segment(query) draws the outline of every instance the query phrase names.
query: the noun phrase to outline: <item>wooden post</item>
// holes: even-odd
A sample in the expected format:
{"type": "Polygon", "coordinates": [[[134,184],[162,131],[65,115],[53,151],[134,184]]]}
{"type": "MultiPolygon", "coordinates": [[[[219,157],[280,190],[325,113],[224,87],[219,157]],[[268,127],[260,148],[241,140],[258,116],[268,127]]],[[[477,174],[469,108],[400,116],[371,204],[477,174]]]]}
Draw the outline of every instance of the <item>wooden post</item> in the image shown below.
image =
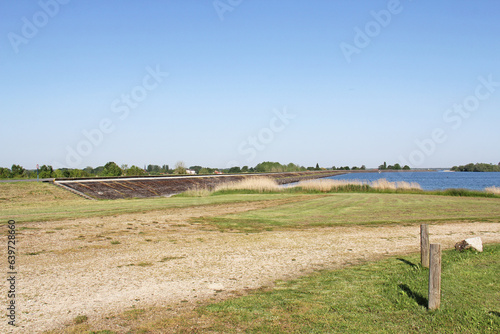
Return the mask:
{"type": "Polygon", "coordinates": [[[430,310],[434,310],[440,308],[441,282],[441,249],[440,244],[430,244],[430,266],[429,275],[428,308],[430,310]]]}
{"type": "Polygon", "coordinates": [[[428,268],[429,266],[429,231],[428,226],[427,224],[423,224],[421,225],[420,226],[420,232],[421,254],[421,263],[422,267],[428,268]]]}

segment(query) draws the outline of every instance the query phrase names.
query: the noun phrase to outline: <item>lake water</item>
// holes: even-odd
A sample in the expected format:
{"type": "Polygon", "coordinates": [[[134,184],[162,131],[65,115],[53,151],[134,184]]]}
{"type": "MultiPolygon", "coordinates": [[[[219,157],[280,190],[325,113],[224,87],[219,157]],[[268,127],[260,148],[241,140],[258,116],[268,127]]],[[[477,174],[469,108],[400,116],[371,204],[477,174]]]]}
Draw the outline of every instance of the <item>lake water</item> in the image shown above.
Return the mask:
{"type": "Polygon", "coordinates": [[[461,188],[475,190],[484,190],[484,188],[493,186],[500,187],[500,172],[382,172],[380,173],[361,173],[345,174],[326,178],[329,179],[334,179],[370,181],[381,179],[386,179],[392,182],[397,181],[418,182],[423,190],[435,190],[453,188],[461,188]]]}

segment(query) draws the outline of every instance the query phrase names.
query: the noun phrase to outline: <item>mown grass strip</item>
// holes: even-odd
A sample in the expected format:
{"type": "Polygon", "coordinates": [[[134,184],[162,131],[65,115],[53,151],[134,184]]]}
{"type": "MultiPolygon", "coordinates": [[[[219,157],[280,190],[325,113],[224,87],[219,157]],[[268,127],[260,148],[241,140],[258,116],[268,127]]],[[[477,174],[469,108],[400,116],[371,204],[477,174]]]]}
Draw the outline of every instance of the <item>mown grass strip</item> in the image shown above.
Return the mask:
{"type": "Polygon", "coordinates": [[[342,193],[340,194],[327,194],[319,198],[312,198],[300,202],[287,204],[235,214],[229,214],[225,216],[197,218],[195,221],[213,225],[222,230],[228,230],[248,232],[256,232],[266,230],[284,228],[299,228],[361,224],[384,224],[401,223],[410,224],[424,222],[464,221],[500,221],[500,200],[492,198],[457,197],[449,197],[429,195],[416,196],[408,194],[342,193]]]}

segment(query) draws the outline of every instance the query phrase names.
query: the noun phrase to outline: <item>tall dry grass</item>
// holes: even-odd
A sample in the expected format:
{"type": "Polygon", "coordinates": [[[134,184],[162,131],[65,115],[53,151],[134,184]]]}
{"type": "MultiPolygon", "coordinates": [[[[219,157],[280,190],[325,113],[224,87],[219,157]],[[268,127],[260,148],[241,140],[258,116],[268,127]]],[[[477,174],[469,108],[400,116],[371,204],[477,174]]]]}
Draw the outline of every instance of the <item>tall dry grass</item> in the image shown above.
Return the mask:
{"type": "Polygon", "coordinates": [[[409,183],[404,181],[390,182],[385,179],[381,179],[370,182],[358,180],[344,180],[322,179],[301,181],[294,185],[287,187],[283,187],[277,184],[275,180],[271,178],[261,177],[252,177],[237,181],[225,183],[218,185],[211,191],[205,188],[198,188],[192,189],[184,193],[185,196],[200,197],[208,196],[213,193],[219,191],[246,190],[260,192],[281,192],[291,188],[301,189],[307,191],[333,192],[338,191],[369,191],[370,189],[389,190],[395,190],[399,189],[410,190],[422,190],[419,184],[414,182],[409,183]]]}
{"type": "Polygon", "coordinates": [[[275,180],[270,178],[264,177],[251,177],[238,181],[225,183],[215,186],[214,192],[218,191],[231,190],[251,190],[261,192],[275,191],[279,191],[283,189],[277,184],[275,180]]]}
{"type": "Polygon", "coordinates": [[[206,188],[193,188],[186,191],[183,194],[183,196],[190,197],[205,197],[211,195],[211,193],[213,192],[206,188]]]}
{"type": "Polygon", "coordinates": [[[302,181],[295,186],[307,190],[314,190],[324,192],[336,191],[341,189],[352,190],[356,189],[361,190],[367,190],[370,188],[384,190],[395,190],[399,189],[410,190],[422,190],[421,186],[415,182],[411,182],[411,183],[403,181],[390,182],[385,179],[381,179],[370,182],[358,180],[341,180],[324,179],[320,180],[302,181]]]}
{"type": "Polygon", "coordinates": [[[379,179],[368,183],[373,189],[390,190],[402,189],[407,190],[422,190],[421,186],[418,183],[414,182],[399,181],[391,182],[385,179],[379,179]]]}
{"type": "Polygon", "coordinates": [[[361,188],[366,185],[361,181],[357,180],[344,180],[322,179],[317,180],[309,180],[301,181],[297,184],[291,187],[300,188],[309,191],[316,191],[327,192],[336,191],[340,189],[351,188],[356,187],[361,188]]]}
{"type": "Polygon", "coordinates": [[[500,195],[500,187],[492,186],[490,187],[488,187],[484,189],[487,193],[491,193],[496,195],[500,195]]]}

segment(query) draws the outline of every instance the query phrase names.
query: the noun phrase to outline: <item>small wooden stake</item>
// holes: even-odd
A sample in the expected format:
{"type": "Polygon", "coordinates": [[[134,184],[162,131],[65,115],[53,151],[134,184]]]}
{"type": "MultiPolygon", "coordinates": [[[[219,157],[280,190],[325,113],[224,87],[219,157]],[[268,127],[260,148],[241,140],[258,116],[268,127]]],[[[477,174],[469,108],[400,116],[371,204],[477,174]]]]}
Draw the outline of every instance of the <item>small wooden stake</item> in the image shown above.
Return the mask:
{"type": "Polygon", "coordinates": [[[440,308],[441,282],[441,249],[440,244],[430,244],[430,266],[429,275],[428,308],[430,310],[434,310],[440,308]]]}
{"type": "Polygon", "coordinates": [[[428,268],[429,266],[429,231],[428,226],[427,224],[423,224],[421,225],[420,226],[420,232],[421,254],[421,263],[422,267],[428,268]]]}

